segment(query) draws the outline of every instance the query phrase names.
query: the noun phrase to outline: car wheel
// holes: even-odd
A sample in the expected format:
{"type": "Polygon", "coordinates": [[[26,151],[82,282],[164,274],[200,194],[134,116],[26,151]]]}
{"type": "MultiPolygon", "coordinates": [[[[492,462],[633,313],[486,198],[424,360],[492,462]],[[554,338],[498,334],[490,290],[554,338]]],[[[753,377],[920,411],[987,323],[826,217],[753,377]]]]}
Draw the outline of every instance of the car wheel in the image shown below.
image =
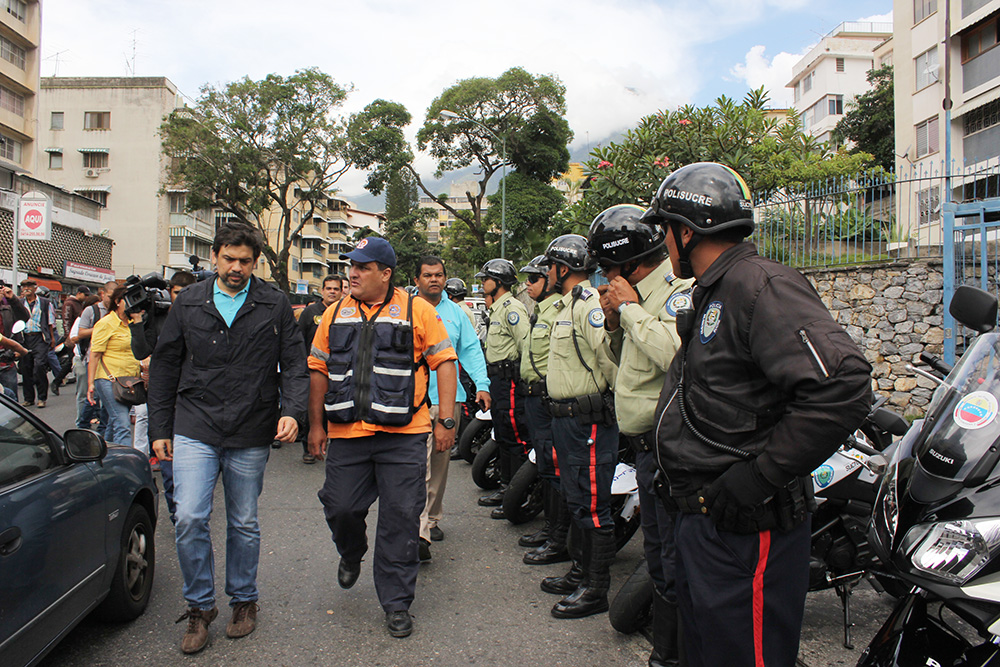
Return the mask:
{"type": "Polygon", "coordinates": [[[102,618],[112,621],[126,621],[134,619],[143,613],[148,603],[152,588],[155,566],[155,546],[154,527],[147,511],[143,506],[136,504],[130,508],[124,525],[117,565],[112,580],[109,595],[98,608],[98,613],[102,618]]]}

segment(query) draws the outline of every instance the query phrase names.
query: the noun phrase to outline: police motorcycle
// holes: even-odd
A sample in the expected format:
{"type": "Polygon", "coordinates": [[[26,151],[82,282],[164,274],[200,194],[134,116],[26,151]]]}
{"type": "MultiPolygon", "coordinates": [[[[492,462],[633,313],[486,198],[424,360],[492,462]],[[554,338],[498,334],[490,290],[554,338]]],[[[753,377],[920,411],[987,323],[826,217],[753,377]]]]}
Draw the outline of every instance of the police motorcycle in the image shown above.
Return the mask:
{"type": "MultiPolygon", "coordinates": [[[[915,422],[897,447],[881,484],[869,530],[870,541],[887,574],[898,578],[911,589],[898,602],[857,663],[862,667],[879,667],[919,665],[978,666],[1000,664],[1000,470],[996,469],[1000,454],[1000,331],[995,330],[998,301],[990,294],[964,285],[956,290],[949,310],[955,319],[978,333],[953,369],[936,359],[928,360],[941,377],[924,419],[915,422]]],[[[915,368],[924,377],[936,377],[915,368]]]]}
{"type": "MultiPolygon", "coordinates": [[[[893,450],[892,437],[904,435],[908,427],[906,420],[882,405],[886,399],[882,398],[875,402],[861,427],[840,446],[837,451],[812,473],[815,506],[813,510],[809,591],[835,589],[842,603],[845,647],[852,648],[850,602],[853,589],[866,578],[878,589],[894,591],[893,580],[878,577],[872,570],[876,560],[868,541],[867,528],[882,474],[887,467],[886,454],[893,450]]],[[[652,617],[653,584],[643,559],[612,601],[608,619],[617,631],[628,634],[644,629],[652,617]]]]}
{"type": "Polygon", "coordinates": [[[485,444],[492,439],[492,422],[490,410],[477,410],[463,427],[459,436],[458,449],[459,457],[468,463],[473,464],[479,452],[485,444]]]}

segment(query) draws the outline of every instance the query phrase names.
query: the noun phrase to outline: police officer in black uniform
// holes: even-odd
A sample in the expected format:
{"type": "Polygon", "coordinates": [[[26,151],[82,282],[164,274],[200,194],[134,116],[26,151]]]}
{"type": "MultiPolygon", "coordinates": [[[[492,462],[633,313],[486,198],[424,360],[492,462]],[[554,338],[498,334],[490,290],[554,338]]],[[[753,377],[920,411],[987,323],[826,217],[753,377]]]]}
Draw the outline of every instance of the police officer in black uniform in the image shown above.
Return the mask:
{"type": "Polygon", "coordinates": [[[795,665],[807,589],[810,545],[809,476],[858,427],[869,410],[870,366],[846,332],[834,321],[809,282],[797,271],[759,256],[754,245],[743,240],[754,228],[750,190],[736,172],[718,163],[697,163],[680,168],[664,180],[643,219],[664,228],[671,260],[678,276],[696,278],[692,308],[677,314],[682,348],[670,367],[657,409],[657,452],[664,477],[660,494],[679,509],[675,530],[677,595],[685,632],[687,660],[694,667],[724,665],[795,665]]]}

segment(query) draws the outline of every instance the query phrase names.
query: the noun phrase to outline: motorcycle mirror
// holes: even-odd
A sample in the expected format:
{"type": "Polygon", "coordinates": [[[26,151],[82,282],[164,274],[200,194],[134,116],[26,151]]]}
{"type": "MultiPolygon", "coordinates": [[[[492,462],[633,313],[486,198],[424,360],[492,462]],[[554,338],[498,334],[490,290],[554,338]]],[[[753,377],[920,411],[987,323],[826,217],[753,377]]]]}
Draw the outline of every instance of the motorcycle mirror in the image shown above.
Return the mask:
{"type": "Polygon", "coordinates": [[[957,320],[969,328],[981,333],[988,332],[996,326],[998,306],[997,298],[991,294],[977,288],[966,285],[962,285],[956,289],[949,308],[950,314],[957,320]]]}
{"type": "Polygon", "coordinates": [[[867,469],[873,474],[880,477],[884,472],[888,464],[887,459],[882,455],[876,455],[868,458],[866,465],[867,469]]]}
{"type": "Polygon", "coordinates": [[[20,333],[24,331],[26,325],[23,320],[17,320],[12,326],[12,335],[20,333]]]}
{"type": "Polygon", "coordinates": [[[886,408],[879,407],[872,415],[871,420],[878,428],[893,435],[900,436],[904,435],[910,427],[909,422],[904,418],[895,412],[886,408]]]}

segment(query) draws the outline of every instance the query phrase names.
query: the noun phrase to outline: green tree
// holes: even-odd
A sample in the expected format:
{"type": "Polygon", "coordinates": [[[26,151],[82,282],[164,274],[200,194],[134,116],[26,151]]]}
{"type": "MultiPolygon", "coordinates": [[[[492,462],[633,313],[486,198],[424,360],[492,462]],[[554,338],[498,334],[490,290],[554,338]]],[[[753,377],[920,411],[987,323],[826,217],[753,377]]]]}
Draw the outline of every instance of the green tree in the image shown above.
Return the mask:
{"type": "MultiPolygon", "coordinates": [[[[553,218],[567,204],[564,196],[555,188],[544,182],[524,175],[519,171],[506,175],[506,221],[508,258],[519,267],[526,263],[536,255],[543,253],[552,237],[551,228],[553,218]]],[[[489,195],[489,205],[485,214],[486,223],[492,229],[499,229],[501,220],[501,194],[489,195]]],[[[492,246],[493,256],[498,256],[498,247],[492,246]]]]}
{"type": "Polygon", "coordinates": [[[833,130],[833,141],[840,144],[849,139],[854,145],[850,153],[865,152],[873,155],[877,164],[887,171],[892,171],[895,165],[894,104],[893,69],[890,64],[877,69],[870,70],[866,77],[872,88],[848,103],[848,111],[833,130]]]}
{"type": "MultiPolygon", "coordinates": [[[[533,76],[521,68],[512,68],[495,79],[481,77],[462,80],[447,89],[430,104],[423,126],[417,131],[417,149],[428,152],[437,162],[434,177],[475,165],[479,176],[478,188],[465,194],[472,210],[463,212],[445,201],[440,204],[454,216],[461,219],[475,243],[486,246],[490,230],[483,221],[483,205],[490,179],[507,164],[540,178],[565,171],[569,161],[566,146],[573,136],[565,119],[565,87],[554,76],[533,76]],[[463,118],[447,119],[440,117],[445,109],[463,118]]],[[[435,198],[413,166],[414,152],[404,135],[404,129],[413,119],[405,107],[398,103],[376,100],[350,119],[348,133],[351,159],[359,168],[370,170],[366,188],[375,195],[384,190],[393,171],[406,168],[414,176],[418,188],[429,197],[435,198]]]]}
{"type": "Polygon", "coordinates": [[[274,73],[257,82],[247,77],[219,87],[204,86],[194,107],[180,109],[166,117],[160,129],[164,151],[171,157],[166,186],[186,188],[188,210],[220,209],[261,231],[266,241],[263,251],[274,280],[283,291],[289,291],[288,263],[292,240],[312,217],[317,202],[326,198],[341,175],[348,170],[345,126],[333,116],[350,91],[316,68],[299,70],[287,78],[274,73]],[[292,210],[304,210],[298,222],[294,222],[292,210]],[[277,229],[268,229],[274,216],[278,218],[277,229]]]}
{"type": "Polygon", "coordinates": [[[387,181],[386,192],[386,209],[385,238],[392,244],[397,256],[397,284],[409,284],[416,275],[420,258],[426,255],[441,255],[441,245],[428,243],[426,237],[427,219],[435,213],[430,208],[420,208],[415,179],[411,172],[401,169],[392,173],[387,181]]]}

